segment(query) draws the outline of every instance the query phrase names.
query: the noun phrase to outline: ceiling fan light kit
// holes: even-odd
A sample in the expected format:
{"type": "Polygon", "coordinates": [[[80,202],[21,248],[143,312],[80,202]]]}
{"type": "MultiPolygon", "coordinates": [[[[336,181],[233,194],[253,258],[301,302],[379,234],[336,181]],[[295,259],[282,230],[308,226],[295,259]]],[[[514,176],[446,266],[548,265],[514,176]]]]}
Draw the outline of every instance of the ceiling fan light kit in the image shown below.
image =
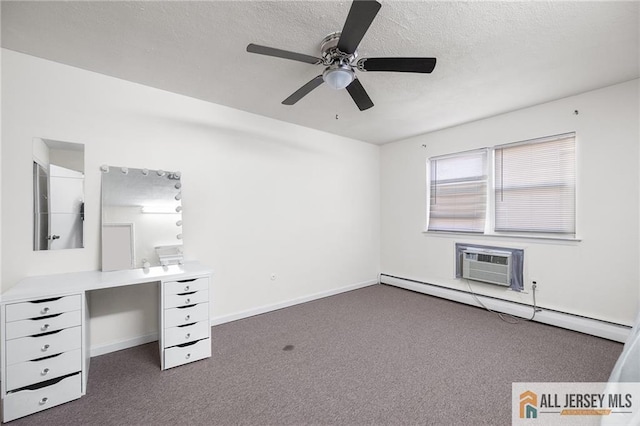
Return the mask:
{"type": "Polygon", "coordinates": [[[326,67],[323,73],[307,83],[282,102],[286,105],[293,105],[321,84],[325,83],[335,90],[346,89],[359,109],[363,111],[370,108],[374,105],[355,73],[356,70],[363,72],[373,71],[396,72],[431,73],[436,66],[436,58],[407,57],[397,58],[362,58],[358,60],[357,48],[379,10],[382,5],[374,0],[354,0],[352,4],[342,31],[330,33],[320,43],[321,57],[316,57],[309,55],[253,44],[247,45],[247,52],[288,59],[326,67]]]}
{"type": "Polygon", "coordinates": [[[324,82],[328,84],[332,89],[340,90],[345,88],[350,85],[353,81],[355,77],[355,72],[347,65],[338,64],[340,65],[333,65],[327,68],[323,73],[323,78],[324,82]]]}

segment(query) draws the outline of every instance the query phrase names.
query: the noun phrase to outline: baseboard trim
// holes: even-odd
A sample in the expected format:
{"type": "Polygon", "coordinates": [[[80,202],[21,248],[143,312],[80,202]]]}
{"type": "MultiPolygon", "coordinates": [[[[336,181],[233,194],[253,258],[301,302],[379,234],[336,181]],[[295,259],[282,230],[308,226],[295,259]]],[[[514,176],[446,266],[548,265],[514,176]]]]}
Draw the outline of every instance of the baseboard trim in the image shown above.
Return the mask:
{"type": "Polygon", "coordinates": [[[101,345],[91,346],[90,351],[90,357],[94,357],[121,350],[156,341],[159,339],[158,333],[154,332],[146,335],[140,336],[111,343],[101,345]]]}
{"type": "MultiPolygon", "coordinates": [[[[588,334],[624,343],[630,334],[631,327],[576,315],[547,309],[536,313],[534,321],[588,334]]],[[[398,287],[474,306],[481,307],[469,292],[453,289],[418,281],[382,274],[380,279],[381,283],[398,287]]],[[[528,319],[532,313],[532,307],[523,304],[481,295],[477,295],[478,299],[488,308],[492,310],[528,319]]]]}
{"type": "MultiPolygon", "coordinates": [[[[307,302],[377,284],[379,280],[370,280],[314,294],[260,307],[222,316],[214,317],[210,320],[212,326],[221,324],[277,310],[307,302]]],[[[107,344],[92,346],[90,349],[90,358],[152,342],[158,340],[158,332],[149,334],[107,344]]]]}
{"type": "Polygon", "coordinates": [[[211,325],[213,326],[242,319],[261,314],[281,309],[303,303],[323,298],[342,293],[373,285],[378,283],[378,279],[374,280],[370,280],[330,290],[316,293],[310,295],[292,299],[286,301],[280,302],[242,311],[235,313],[211,318],[211,325]]]}

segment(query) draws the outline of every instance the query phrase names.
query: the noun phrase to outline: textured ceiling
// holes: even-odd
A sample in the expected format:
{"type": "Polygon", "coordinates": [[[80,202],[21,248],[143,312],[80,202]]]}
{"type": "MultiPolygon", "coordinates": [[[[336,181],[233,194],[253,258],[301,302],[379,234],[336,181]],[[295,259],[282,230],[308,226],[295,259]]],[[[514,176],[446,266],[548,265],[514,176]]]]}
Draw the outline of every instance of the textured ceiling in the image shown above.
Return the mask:
{"type": "Polygon", "coordinates": [[[319,41],[330,32],[341,30],[351,3],[347,1],[204,1],[118,2],[106,1],[66,2],[2,1],[2,46],[16,51],[316,129],[380,144],[583,92],[640,77],[639,40],[640,2],[533,1],[521,2],[382,1],[382,7],[359,48],[359,56],[434,56],[439,60],[433,74],[379,73],[357,73],[376,106],[361,113],[345,90],[334,91],[324,84],[293,106],[281,105],[281,101],[322,71],[322,67],[245,52],[248,42],[319,56],[319,41]]]}

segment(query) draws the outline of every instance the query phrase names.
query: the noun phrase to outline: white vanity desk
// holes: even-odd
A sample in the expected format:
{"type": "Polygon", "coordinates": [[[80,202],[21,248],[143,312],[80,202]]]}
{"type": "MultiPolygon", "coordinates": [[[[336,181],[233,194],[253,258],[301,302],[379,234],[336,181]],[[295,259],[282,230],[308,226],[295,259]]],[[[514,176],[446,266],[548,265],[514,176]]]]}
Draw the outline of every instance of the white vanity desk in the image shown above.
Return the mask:
{"type": "Polygon", "coordinates": [[[88,291],[146,283],[158,282],[160,287],[159,310],[159,345],[162,370],[211,356],[209,302],[211,270],[196,262],[188,262],[183,265],[107,272],[94,271],[30,277],[19,282],[0,297],[1,377],[2,418],[5,422],[79,398],[85,394],[89,368],[89,315],[86,295],[88,291]]]}

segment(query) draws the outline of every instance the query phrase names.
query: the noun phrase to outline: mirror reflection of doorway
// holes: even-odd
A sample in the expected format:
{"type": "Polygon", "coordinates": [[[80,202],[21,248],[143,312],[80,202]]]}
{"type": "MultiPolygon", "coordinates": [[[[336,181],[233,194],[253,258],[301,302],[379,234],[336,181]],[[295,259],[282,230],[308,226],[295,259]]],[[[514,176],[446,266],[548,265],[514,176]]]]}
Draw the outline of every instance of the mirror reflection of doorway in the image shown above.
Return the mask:
{"type": "Polygon", "coordinates": [[[34,232],[33,241],[34,250],[50,250],[83,248],[84,214],[84,145],[80,144],[37,138],[33,138],[33,212],[34,216],[33,227],[34,232]]]}
{"type": "Polygon", "coordinates": [[[46,168],[34,161],[33,164],[34,203],[34,250],[49,250],[49,209],[48,194],[49,190],[48,185],[49,180],[46,168]]]}

